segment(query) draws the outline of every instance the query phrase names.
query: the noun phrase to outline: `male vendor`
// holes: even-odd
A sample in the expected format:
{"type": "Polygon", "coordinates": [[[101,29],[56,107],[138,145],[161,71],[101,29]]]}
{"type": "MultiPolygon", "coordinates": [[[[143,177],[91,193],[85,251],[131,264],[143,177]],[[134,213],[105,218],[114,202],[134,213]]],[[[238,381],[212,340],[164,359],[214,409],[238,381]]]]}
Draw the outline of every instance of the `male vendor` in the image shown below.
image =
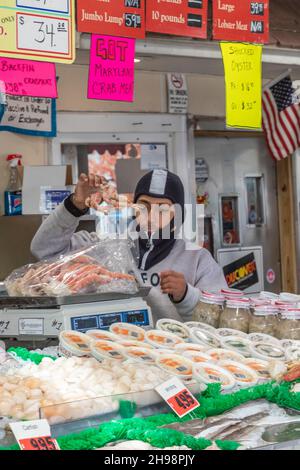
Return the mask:
{"type": "MultiPolygon", "coordinates": [[[[178,219],[175,215],[175,207],[181,208],[181,214],[184,214],[184,190],[182,182],[178,176],[166,170],[153,170],[142,177],[137,185],[134,196],[134,201],[138,206],[143,208],[138,218],[137,233],[139,256],[139,269],[144,282],[153,286],[146,300],[152,310],[154,323],[160,318],[169,318],[181,321],[189,321],[193,310],[197,304],[201,290],[217,291],[227,286],[222,270],[207,250],[196,245],[188,247],[186,241],[177,237],[179,226],[178,219]],[[160,208],[170,208],[166,212],[160,208]],[[162,235],[168,232],[168,237],[162,235]]],[[[87,212],[86,201],[101,186],[102,178],[97,176],[81,174],[74,193],[63,202],[43,223],[32,241],[31,248],[32,254],[39,259],[43,259],[53,256],[63,254],[86,247],[99,241],[97,234],[84,231],[75,232],[79,223],[79,218],[87,212]]]]}

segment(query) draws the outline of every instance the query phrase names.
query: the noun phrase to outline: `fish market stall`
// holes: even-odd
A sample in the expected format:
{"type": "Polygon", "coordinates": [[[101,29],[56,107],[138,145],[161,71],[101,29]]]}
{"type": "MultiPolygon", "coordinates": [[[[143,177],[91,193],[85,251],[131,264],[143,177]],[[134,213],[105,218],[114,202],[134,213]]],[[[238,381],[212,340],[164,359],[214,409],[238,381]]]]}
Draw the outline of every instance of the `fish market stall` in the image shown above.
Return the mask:
{"type": "MultiPolygon", "coordinates": [[[[0,435],[2,448],[14,448],[15,442],[8,426],[11,421],[47,419],[61,449],[152,448],[172,448],[202,450],[265,448],[270,445],[297,445],[300,440],[300,327],[298,297],[283,294],[279,296],[263,292],[255,298],[247,298],[238,290],[224,289],[219,292],[202,292],[189,323],[163,317],[153,324],[151,310],[146,301],[149,289],[141,286],[126,242],[110,241],[92,245],[86,249],[24,267],[12,273],[4,282],[6,290],[0,297],[0,322],[8,324],[1,333],[2,339],[14,338],[19,341],[6,351],[0,347],[0,435]],[[179,379],[201,405],[181,418],[163,401],[156,388],[173,377],[179,379]],[[18,347],[23,338],[57,338],[51,347],[34,350],[18,347]]],[[[185,400],[179,399],[178,406],[185,409],[185,400]]]]}
{"type": "Polygon", "coordinates": [[[136,325],[123,323],[113,323],[108,330],[91,330],[84,333],[73,330],[66,330],[60,333],[60,344],[51,357],[21,348],[11,348],[2,357],[0,371],[0,415],[4,416],[1,422],[2,448],[16,448],[9,427],[9,420],[47,418],[51,426],[52,435],[57,437],[61,449],[143,449],[168,448],[201,450],[238,449],[251,449],[283,446],[296,448],[300,442],[299,424],[300,420],[300,361],[287,359],[287,353],[279,345],[265,342],[257,343],[257,338],[245,334],[233,336],[231,331],[207,329],[203,326],[163,319],[157,323],[155,329],[146,330],[136,325]],[[179,377],[198,399],[201,406],[188,415],[181,419],[166,405],[155,391],[155,387],[173,376],[179,377]],[[263,352],[277,358],[261,359],[257,344],[264,345],[263,352]]]}

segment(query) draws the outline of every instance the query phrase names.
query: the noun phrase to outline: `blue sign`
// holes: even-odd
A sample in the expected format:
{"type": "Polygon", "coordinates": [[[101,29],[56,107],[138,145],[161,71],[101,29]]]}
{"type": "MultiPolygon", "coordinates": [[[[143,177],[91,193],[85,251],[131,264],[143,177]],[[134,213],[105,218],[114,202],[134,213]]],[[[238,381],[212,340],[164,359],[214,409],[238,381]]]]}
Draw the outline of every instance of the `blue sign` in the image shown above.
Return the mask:
{"type": "Polygon", "coordinates": [[[6,131],[28,135],[46,137],[55,137],[57,134],[56,111],[56,99],[35,97],[10,95],[5,95],[6,102],[0,104],[0,131],[6,131]]]}

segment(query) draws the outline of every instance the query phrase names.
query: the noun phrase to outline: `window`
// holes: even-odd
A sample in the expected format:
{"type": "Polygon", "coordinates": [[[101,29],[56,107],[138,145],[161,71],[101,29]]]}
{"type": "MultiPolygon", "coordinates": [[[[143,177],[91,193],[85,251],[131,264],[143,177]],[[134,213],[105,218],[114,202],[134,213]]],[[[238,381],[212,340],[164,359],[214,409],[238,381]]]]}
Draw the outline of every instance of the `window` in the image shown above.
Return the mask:
{"type": "Polygon", "coordinates": [[[221,222],[221,237],[223,246],[234,245],[239,245],[241,242],[240,237],[239,214],[239,202],[238,195],[221,195],[220,200],[221,222]]]}
{"type": "Polygon", "coordinates": [[[247,221],[248,225],[256,226],[260,226],[265,223],[264,216],[263,191],[263,178],[262,174],[257,176],[246,176],[245,178],[247,206],[247,221]]]}

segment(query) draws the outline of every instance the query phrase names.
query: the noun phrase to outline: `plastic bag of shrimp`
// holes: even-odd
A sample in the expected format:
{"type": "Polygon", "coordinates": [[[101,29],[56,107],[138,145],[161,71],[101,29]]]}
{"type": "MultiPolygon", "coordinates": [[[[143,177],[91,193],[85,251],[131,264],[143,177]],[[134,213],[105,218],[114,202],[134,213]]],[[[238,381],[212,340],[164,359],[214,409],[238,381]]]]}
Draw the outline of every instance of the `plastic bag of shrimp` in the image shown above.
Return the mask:
{"type": "Polygon", "coordinates": [[[130,249],[130,243],[126,240],[114,240],[110,239],[99,242],[83,249],[23,267],[12,272],[6,279],[4,283],[9,296],[18,297],[63,296],[113,292],[118,293],[133,294],[138,292],[138,282],[135,274],[136,270],[134,259],[130,249]]]}

